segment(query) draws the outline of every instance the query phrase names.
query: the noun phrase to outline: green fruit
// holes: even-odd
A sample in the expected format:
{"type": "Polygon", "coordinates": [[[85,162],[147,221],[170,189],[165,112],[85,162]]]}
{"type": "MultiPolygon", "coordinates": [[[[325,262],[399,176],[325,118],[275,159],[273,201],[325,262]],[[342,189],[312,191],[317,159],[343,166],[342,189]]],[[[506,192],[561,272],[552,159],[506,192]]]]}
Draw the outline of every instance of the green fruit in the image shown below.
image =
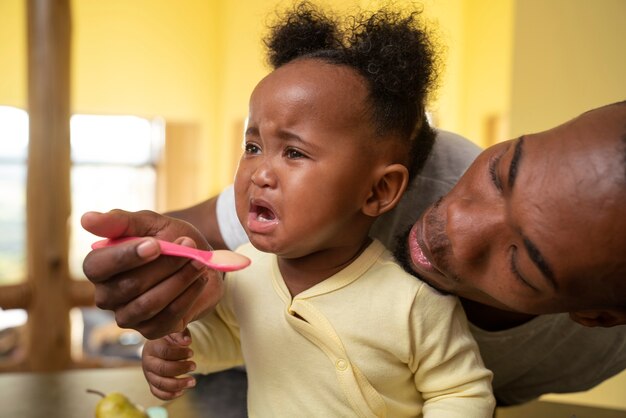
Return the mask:
{"type": "Polygon", "coordinates": [[[96,404],[95,418],[148,418],[148,416],[142,409],[131,402],[127,397],[120,393],[116,392],[112,392],[105,396],[97,391],[87,390],[91,393],[97,393],[104,397],[96,404]]]}

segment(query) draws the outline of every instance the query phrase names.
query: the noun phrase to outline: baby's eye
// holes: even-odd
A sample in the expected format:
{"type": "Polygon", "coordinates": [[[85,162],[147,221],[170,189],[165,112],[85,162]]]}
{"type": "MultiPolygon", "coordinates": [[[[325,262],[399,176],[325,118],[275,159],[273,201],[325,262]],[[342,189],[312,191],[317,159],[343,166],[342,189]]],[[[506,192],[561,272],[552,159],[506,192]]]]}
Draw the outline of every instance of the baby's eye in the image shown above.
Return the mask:
{"type": "Polygon", "coordinates": [[[245,153],[248,154],[257,154],[261,152],[260,147],[253,143],[246,143],[245,146],[245,153]]]}
{"type": "Polygon", "coordinates": [[[306,156],[305,155],[296,149],[288,148],[285,152],[286,157],[290,159],[296,159],[303,158],[306,156]]]}

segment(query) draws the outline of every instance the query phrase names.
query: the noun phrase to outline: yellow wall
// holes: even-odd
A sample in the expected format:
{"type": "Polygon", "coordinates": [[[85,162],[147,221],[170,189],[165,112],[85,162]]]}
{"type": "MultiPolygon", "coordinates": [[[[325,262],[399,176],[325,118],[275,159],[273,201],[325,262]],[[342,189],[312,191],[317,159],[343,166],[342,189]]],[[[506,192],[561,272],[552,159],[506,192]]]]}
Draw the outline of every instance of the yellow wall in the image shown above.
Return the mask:
{"type": "Polygon", "coordinates": [[[22,108],[26,108],[26,85],[27,81],[26,74],[26,36],[24,23],[26,10],[24,0],[0,0],[0,105],[8,105],[22,108]]]}
{"type": "Polygon", "coordinates": [[[565,121],[591,108],[626,99],[626,56],[624,42],[626,38],[626,0],[596,0],[592,2],[585,0],[518,0],[515,7],[514,64],[512,78],[511,132],[513,136],[545,129],[565,121]]]}
{"type": "Polygon", "coordinates": [[[463,32],[465,45],[461,70],[461,87],[462,113],[458,130],[483,146],[487,146],[494,142],[507,139],[507,120],[509,103],[511,99],[511,50],[513,42],[512,24],[513,20],[513,0],[466,1],[465,16],[466,27],[463,32]],[[492,124],[491,138],[487,138],[488,124],[492,124]]]}
{"type": "MultiPolygon", "coordinates": [[[[220,152],[220,142],[209,142],[214,135],[216,101],[212,100],[212,93],[216,89],[218,61],[216,29],[218,1],[192,0],[177,2],[169,0],[109,0],[105,1],[73,0],[72,4],[73,26],[72,75],[72,108],[74,113],[119,114],[131,114],[148,117],[161,116],[168,122],[189,124],[196,127],[205,145],[187,157],[186,165],[215,167],[220,152]],[[215,149],[214,153],[209,152],[211,147],[215,149]]],[[[195,197],[199,199],[208,195],[216,190],[214,176],[200,175],[195,178],[195,197]]]]}
{"type": "Polygon", "coordinates": [[[460,133],[483,146],[488,145],[485,141],[485,122],[488,118],[497,117],[503,124],[506,120],[506,115],[510,98],[510,82],[513,6],[513,0],[426,0],[424,4],[426,14],[432,18],[436,26],[441,41],[445,47],[444,53],[446,65],[438,92],[430,107],[434,115],[434,122],[440,128],[460,133]]]}

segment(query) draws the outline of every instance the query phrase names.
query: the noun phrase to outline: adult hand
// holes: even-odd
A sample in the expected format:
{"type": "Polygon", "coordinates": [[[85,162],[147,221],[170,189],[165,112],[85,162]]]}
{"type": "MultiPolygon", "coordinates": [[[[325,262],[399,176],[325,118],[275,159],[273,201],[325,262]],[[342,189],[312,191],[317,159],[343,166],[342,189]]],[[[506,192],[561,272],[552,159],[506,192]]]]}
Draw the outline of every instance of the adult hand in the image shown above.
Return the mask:
{"type": "Polygon", "coordinates": [[[149,211],[131,212],[115,210],[106,213],[88,212],[81,217],[81,224],[86,230],[101,237],[116,238],[131,236],[147,237],[141,240],[135,240],[91,251],[84,260],[83,269],[87,277],[95,286],[95,303],[99,308],[113,311],[118,325],[123,328],[133,328],[149,339],[155,339],[171,333],[184,330],[188,323],[198,318],[215,306],[223,294],[222,274],[199,263],[182,257],[161,256],[159,245],[153,237],[192,247],[210,248],[200,232],[189,223],[149,211]]]}
{"type": "Polygon", "coordinates": [[[188,330],[178,333],[174,333],[154,341],[147,341],[142,352],[142,368],[152,394],[163,400],[170,400],[182,395],[186,389],[195,386],[195,378],[188,374],[195,370],[196,366],[190,359],[194,353],[188,347],[191,343],[191,336],[188,330]]]}

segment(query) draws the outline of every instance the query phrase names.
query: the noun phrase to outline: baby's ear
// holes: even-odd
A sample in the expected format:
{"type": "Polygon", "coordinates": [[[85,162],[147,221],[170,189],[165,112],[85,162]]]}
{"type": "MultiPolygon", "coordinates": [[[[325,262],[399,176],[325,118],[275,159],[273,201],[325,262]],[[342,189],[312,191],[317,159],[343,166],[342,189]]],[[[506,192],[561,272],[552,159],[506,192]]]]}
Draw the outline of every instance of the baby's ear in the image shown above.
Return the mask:
{"type": "Polygon", "coordinates": [[[610,327],[618,325],[626,325],[626,309],[601,309],[599,310],[589,310],[573,312],[569,313],[571,319],[582,325],[590,327],[610,327]]]}
{"type": "Polygon", "coordinates": [[[409,175],[407,167],[401,164],[392,164],[380,168],[379,172],[377,173],[376,180],[368,197],[363,206],[363,213],[370,216],[376,217],[390,210],[397,205],[407,187],[409,175]]]}

